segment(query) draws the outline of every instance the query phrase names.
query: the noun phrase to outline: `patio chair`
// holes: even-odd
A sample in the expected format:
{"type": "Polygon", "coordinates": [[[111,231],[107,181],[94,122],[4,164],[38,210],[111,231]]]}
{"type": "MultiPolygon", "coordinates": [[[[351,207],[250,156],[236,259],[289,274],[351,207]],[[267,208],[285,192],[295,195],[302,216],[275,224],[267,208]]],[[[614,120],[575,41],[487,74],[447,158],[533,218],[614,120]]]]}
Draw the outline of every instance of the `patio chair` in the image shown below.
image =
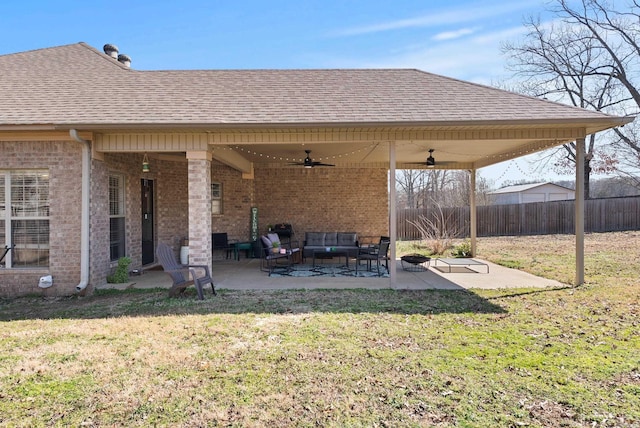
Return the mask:
{"type": "Polygon", "coordinates": [[[213,252],[219,250],[226,251],[226,258],[227,260],[231,254],[235,258],[237,258],[237,250],[234,242],[229,241],[227,233],[212,233],[212,256],[213,252]]]}
{"type": "Polygon", "coordinates": [[[390,241],[390,237],[386,236],[380,236],[379,242],[376,244],[365,244],[360,246],[358,252],[362,254],[377,254],[379,250],[381,244],[385,241],[389,242],[390,241]]]}
{"type": "Polygon", "coordinates": [[[193,284],[197,290],[198,298],[203,301],[204,298],[203,286],[210,283],[213,294],[216,295],[216,293],[211,275],[210,275],[208,266],[204,265],[183,265],[178,262],[173,251],[167,244],[159,243],[156,250],[156,254],[159,262],[162,266],[164,271],[172,278],[173,284],[169,291],[169,296],[174,297],[183,292],[188,287],[193,284]],[[200,277],[196,273],[201,273],[200,277]]]}
{"type": "Polygon", "coordinates": [[[269,272],[270,276],[276,268],[286,268],[287,270],[291,270],[294,254],[300,254],[300,248],[288,248],[277,241],[277,234],[270,234],[267,236],[262,236],[259,241],[261,258],[260,270],[264,272],[269,272]],[[285,248],[285,253],[284,254],[279,251],[274,251],[274,248],[285,248]],[[286,266],[277,261],[286,261],[286,266]],[[274,242],[278,242],[278,245],[274,245],[274,242]]]}
{"type": "Polygon", "coordinates": [[[381,276],[381,271],[380,269],[381,261],[385,261],[385,266],[388,272],[389,267],[388,264],[389,259],[388,252],[390,241],[381,241],[377,250],[377,251],[369,253],[364,252],[357,255],[356,260],[356,277],[357,275],[361,259],[367,261],[368,268],[369,272],[371,270],[373,261],[375,261],[377,266],[377,270],[378,276],[381,276]]]}

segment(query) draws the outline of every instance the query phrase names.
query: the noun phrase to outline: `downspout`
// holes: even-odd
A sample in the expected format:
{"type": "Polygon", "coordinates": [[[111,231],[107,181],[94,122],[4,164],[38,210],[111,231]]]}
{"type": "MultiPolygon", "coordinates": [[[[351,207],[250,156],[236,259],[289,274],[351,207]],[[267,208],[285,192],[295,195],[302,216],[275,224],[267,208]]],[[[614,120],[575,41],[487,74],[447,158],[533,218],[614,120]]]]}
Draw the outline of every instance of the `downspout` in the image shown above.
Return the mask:
{"type": "Polygon", "coordinates": [[[82,179],[81,202],[81,243],[80,280],[79,284],[75,287],[76,292],[81,292],[86,288],[89,282],[89,233],[90,211],[90,173],[91,167],[90,163],[91,147],[91,142],[80,137],[75,129],[70,129],[69,133],[71,137],[76,141],[83,144],[82,157],[82,179]]]}

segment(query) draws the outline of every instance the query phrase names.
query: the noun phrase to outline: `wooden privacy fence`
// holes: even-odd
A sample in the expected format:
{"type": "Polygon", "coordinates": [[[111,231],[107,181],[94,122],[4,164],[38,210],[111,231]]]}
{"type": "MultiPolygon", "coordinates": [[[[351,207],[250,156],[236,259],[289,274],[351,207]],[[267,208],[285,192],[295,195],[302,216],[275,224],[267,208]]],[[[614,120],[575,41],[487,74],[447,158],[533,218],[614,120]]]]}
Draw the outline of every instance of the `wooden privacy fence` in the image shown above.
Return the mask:
{"type": "MultiPolygon", "coordinates": [[[[484,206],[477,207],[477,236],[505,236],[555,234],[574,234],[575,200],[547,202],[484,206]]],[[[616,198],[585,200],[585,232],[600,232],[634,230],[640,230],[640,196],[616,198]]],[[[459,231],[459,237],[469,236],[469,207],[442,208],[442,216],[438,207],[423,209],[402,209],[397,211],[397,237],[402,240],[417,240],[422,238],[417,228],[410,222],[418,221],[421,215],[429,219],[444,217],[450,230],[459,231]]]]}

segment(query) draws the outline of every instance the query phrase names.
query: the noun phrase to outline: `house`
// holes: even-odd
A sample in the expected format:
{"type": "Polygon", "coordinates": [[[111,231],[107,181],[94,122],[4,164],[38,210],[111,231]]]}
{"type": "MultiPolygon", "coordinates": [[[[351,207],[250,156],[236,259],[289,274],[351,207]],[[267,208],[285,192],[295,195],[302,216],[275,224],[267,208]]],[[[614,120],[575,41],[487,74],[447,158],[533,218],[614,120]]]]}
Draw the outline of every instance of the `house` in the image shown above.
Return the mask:
{"type": "MultiPolygon", "coordinates": [[[[298,236],[316,230],[355,231],[361,236],[386,235],[395,239],[395,188],[387,184],[397,168],[445,168],[470,170],[472,183],[478,168],[572,141],[583,141],[586,135],[630,122],[631,118],[614,117],[415,70],[222,70],[138,71],[130,67],[131,60],[109,44],[103,52],[83,43],[0,55],[0,247],[10,248],[0,266],[0,297],[37,293],[52,297],[90,292],[105,281],[121,256],[131,257],[133,269],[154,264],[157,243],[167,242],[178,255],[182,242],[188,237],[190,263],[213,265],[211,232],[226,232],[230,238],[246,241],[252,238],[251,220],[263,234],[268,224],[292,223],[298,236]]],[[[395,267],[392,263],[390,284],[395,280],[395,267]]]]}
{"type": "Polygon", "coordinates": [[[508,186],[489,193],[494,197],[496,205],[529,203],[534,202],[545,202],[565,200],[575,200],[575,190],[548,182],[544,183],[537,183],[508,186]]]}

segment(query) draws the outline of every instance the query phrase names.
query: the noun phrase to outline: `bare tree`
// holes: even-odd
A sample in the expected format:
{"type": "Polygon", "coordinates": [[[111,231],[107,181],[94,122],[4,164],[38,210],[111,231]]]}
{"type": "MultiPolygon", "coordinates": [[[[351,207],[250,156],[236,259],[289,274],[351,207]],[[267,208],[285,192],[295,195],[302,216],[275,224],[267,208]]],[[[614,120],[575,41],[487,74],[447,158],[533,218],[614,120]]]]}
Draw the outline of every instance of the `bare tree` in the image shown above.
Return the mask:
{"type": "MultiPolygon", "coordinates": [[[[396,172],[396,186],[399,191],[398,200],[402,202],[397,205],[407,208],[424,208],[436,205],[444,207],[460,207],[469,205],[470,195],[470,180],[468,171],[447,170],[404,170],[396,172]]],[[[478,205],[488,205],[493,202],[490,193],[493,184],[478,174],[476,181],[476,200],[478,205]]]]}
{"type": "MultiPolygon", "coordinates": [[[[590,76],[615,79],[624,89],[624,93],[619,99],[629,102],[621,102],[617,113],[636,115],[640,112],[640,76],[637,72],[640,68],[640,1],[625,2],[622,8],[616,9],[607,0],[583,0],[579,6],[572,7],[567,0],[558,0],[558,6],[554,11],[570,24],[579,26],[587,31],[594,40],[603,60],[589,72],[590,76]]],[[[638,137],[640,131],[638,122],[622,128],[614,129],[617,138],[613,141],[623,168],[618,169],[630,182],[640,188],[640,178],[625,171],[636,171],[640,170],[640,141],[638,137]]]]}
{"type": "Polygon", "coordinates": [[[443,206],[447,206],[447,202],[449,190],[451,188],[452,176],[453,171],[445,170],[426,170],[427,183],[420,196],[421,200],[421,207],[427,207],[433,205],[433,203],[439,204],[443,206]]]}
{"type": "Polygon", "coordinates": [[[424,206],[424,196],[425,190],[430,184],[429,171],[425,170],[396,170],[396,187],[399,191],[398,199],[403,202],[405,208],[420,208],[424,206]]]}
{"type": "MultiPolygon", "coordinates": [[[[509,57],[509,68],[525,81],[520,89],[529,95],[571,103],[575,106],[601,111],[610,111],[628,102],[630,98],[618,80],[607,74],[593,73],[610,59],[600,48],[598,40],[585,28],[567,23],[543,25],[538,20],[530,19],[524,23],[529,32],[521,44],[503,44],[503,50],[509,57]]],[[[587,140],[585,160],[585,197],[589,199],[589,184],[591,173],[612,171],[617,161],[596,145],[596,135],[590,135],[587,140]]],[[[551,162],[556,171],[563,173],[574,166],[576,161],[575,143],[569,143],[552,152],[543,162],[547,164],[551,162]]],[[[564,0],[559,0],[562,5],[564,0]]]]}

